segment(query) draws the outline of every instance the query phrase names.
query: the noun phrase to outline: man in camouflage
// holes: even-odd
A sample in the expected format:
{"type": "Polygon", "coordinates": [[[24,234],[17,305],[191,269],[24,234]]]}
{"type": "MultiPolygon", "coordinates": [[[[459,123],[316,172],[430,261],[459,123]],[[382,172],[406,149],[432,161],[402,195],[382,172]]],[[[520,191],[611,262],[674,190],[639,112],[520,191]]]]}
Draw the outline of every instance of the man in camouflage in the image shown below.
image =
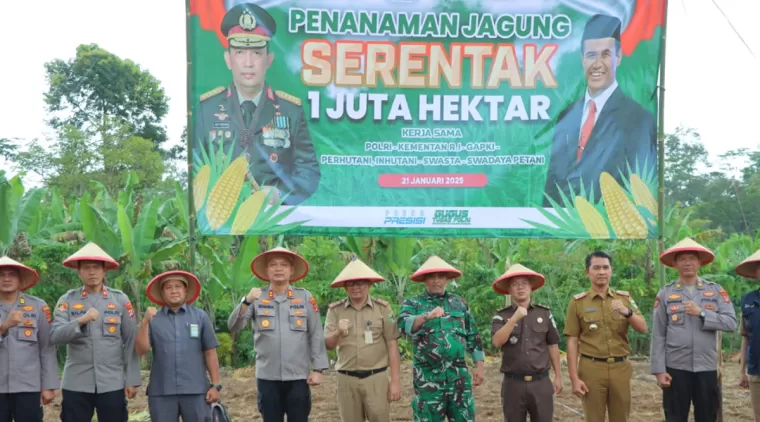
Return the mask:
{"type": "Polygon", "coordinates": [[[412,404],[414,422],[437,422],[445,420],[460,422],[475,420],[475,405],[471,386],[479,386],[484,380],[484,354],[482,341],[467,304],[463,298],[446,291],[448,280],[461,276],[461,272],[438,257],[433,255],[410,277],[412,281],[426,283],[426,292],[404,301],[397,321],[400,331],[413,339],[413,383],[415,394],[412,404]],[[465,356],[466,352],[470,353],[476,365],[476,370],[472,379],[468,371],[465,356]]]}

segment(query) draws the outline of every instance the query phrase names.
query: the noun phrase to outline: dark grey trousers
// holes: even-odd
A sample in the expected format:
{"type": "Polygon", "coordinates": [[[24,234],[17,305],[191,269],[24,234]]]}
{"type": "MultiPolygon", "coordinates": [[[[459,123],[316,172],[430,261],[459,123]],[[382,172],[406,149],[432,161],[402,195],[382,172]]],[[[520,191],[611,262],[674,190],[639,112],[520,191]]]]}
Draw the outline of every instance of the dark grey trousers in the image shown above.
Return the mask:
{"type": "Polygon", "coordinates": [[[205,394],[197,394],[195,395],[177,395],[155,396],[149,396],[148,400],[150,417],[152,422],[178,422],[181,415],[183,422],[209,422],[211,419],[211,407],[206,401],[205,394]]]}

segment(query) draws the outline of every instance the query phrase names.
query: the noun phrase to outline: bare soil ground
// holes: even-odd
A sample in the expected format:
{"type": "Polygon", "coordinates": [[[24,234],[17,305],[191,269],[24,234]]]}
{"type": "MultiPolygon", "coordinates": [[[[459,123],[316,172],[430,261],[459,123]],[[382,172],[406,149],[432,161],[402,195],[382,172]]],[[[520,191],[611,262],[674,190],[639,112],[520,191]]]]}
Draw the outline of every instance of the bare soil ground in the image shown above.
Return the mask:
{"type": "MultiPolygon", "coordinates": [[[[222,393],[223,403],[227,407],[233,422],[262,421],[256,407],[256,386],[253,378],[254,370],[249,368],[226,373],[223,377],[224,389],[222,393]]],[[[635,362],[634,367],[631,422],[662,422],[661,391],[654,382],[654,377],[648,374],[648,364],[635,362]]],[[[723,394],[723,409],[725,422],[749,421],[753,419],[753,415],[748,391],[738,387],[738,364],[729,362],[725,367],[723,394]]],[[[497,422],[503,421],[499,394],[502,379],[498,362],[489,362],[486,367],[486,382],[475,390],[477,421],[497,422]]],[[[310,420],[317,422],[331,422],[340,421],[336,398],[336,377],[334,372],[325,373],[324,383],[320,386],[312,389],[313,404],[310,420]]],[[[555,399],[554,412],[554,421],[583,422],[581,400],[573,396],[565,368],[563,368],[565,385],[562,394],[555,399]]],[[[392,404],[392,421],[412,421],[410,404],[413,394],[411,379],[411,365],[405,364],[402,371],[402,401],[392,404]]],[[[144,416],[147,411],[147,399],[142,388],[137,397],[129,403],[131,421],[150,421],[144,416]]],[[[45,422],[59,421],[60,407],[60,392],[54,402],[45,407],[45,422]]]]}

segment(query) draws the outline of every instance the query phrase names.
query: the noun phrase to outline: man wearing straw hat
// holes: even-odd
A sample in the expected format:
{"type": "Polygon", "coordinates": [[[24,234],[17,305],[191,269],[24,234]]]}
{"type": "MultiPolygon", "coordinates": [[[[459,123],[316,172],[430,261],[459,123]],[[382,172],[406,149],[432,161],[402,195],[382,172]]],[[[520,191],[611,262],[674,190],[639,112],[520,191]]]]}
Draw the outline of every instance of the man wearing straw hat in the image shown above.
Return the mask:
{"type": "MultiPolygon", "coordinates": [[[[742,320],[740,331],[742,337],[740,365],[740,387],[750,390],[751,401],[756,421],[760,421],[760,328],[760,290],[754,289],[743,296],[741,303],[742,320]]],[[[735,272],[744,277],[752,279],[760,279],[760,249],[735,267],[735,272]]]]}
{"type": "Polygon", "coordinates": [[[670,422],[684,422],[688,420],[691,402],[694,402],[695,422],[713,422],[717,419],[719,404],[716,335],[718,331],[734,331],[737,327],[735,310],[726,291],[718,284],[703,280],[698,274],[699,268],[713,261],[715,254],[690,238],[686,238],[660,255],[660,261],[665,265],[678,270],[679,279],[661,288],[655,300],[652,322],[653,327],[650,356],[651,373],[655,375],[658,383],[663,390],[663,404],[666,420],[670,422]]]}
{"type": "Polygon", "coordinates": [[[446,418],[450,421],[462,422],[475,420],[475,403],[472,394],[472,386],[479,386],[484,381],[484,354],[482,341],[473,317],[465,300],[459,296],[446,291],[449,280],[462,276],[461,272],[437,256],[431,256],[410,278],[413,282],[425,282],[426,292],[404,301],[397,321],[400,331],[412,339],[413,349],[413,381],[415,396],[412,402],[414,421],[442,421],[446,418]],[[477,368],[472,379],[468,371],[465,356],[468,351],[477,368]]]}
{"type": "Polygon", "coordinates": [[[23,292],[36,284],[39,278],[36,271],[4,255],[0,260],[0,331],[0,421],[35,422],[43,422],[43,413],[41,405],[50,403],[55,396],[55,390],[60,387],[59,383],[56,351],[54,346],[50,341],[50,334],[52,317],[50,309],[43,300],[23,292]]]}
{"type": "Polygon", "coordinates": [[[400,359],[398,347],[399,334],[392,311],[387,301],[369,296],[370,285],[385,280],[359,259],[353,258],[331,284],[332,288],[345,288],[348,295],[345,299],[330,304],[326,317],[325,330],[325,342],[328,350],[338,349],[338,360],[334,368],[339,372],[337,389],[339,410],[342,422],[360,422],[366,419],[370,422],[390,422],[390,401],[398,401],[400,397],[400,359]],[[390,366],[390,385],[386,370],[390,366]]]}
{"type": "Polygon", "coordinates": [[[514,264],[500,277],[493,282],[492,287],[497,293],[512,296],[513,302],[511,306],[499,310],[492,320],[491,332],[493,345],[502,350],[502,360],[501,371],[504,375],[501,392],[504,417],[507,422],[525,422],[529,413],[531,422],[551,422],[553,418],[553,394],[559,394],[562,390],[562,382],[559,349],[560,338],[553,315],[547,306],[531,303],[531,292],[541,288],[545,281],[544,276],[519,264],[514,264]],[[553,384],[549,377],[550,364],[554,371],[554,379],[553,384]]]}
{"type": "Polygon", "coordinates": [[[99,420],[123,421],[128,418],[126,398],[134,398],[137,386],[141,385],[139,357],[135,351],[136,324],[133,306],[127,296],[121,291],[104,285],[106,271],[118,269],[119,264],[96,244],[91,242],[65,260],[62,265],[76,270],[83,283],[83,288],[70,290],[57,301],[51,336],[53,344],[67,344],[67,353],[62,382],[62,405],[61,416],[62,422],[79,422],[91,420],[96,410],[99,420]]]}
{"type": "Polygon", "coordinates": [[[181,415],[183,421],[204,421],[212,415],[209,403],[218,402],[221,389],[218,359],[216,349],[219,345],[209,316],[203,310],[191,305],[200,295],[201,285],[196,276],[188,272],[176,270],[160,274],[150,281],[146,289],[146,295],[150,301],[161,307],[160,311],[153,307],[147,307],[136,341],[136,351],[141,357],[153,349],[153,356],[147,393],[151,420],[155,422],[178,422],[181,415]],[[206,376],[207,370],[212,382],[206,376]]]}
{"type": "Polygon", "coordinates": [[[307,422],[311,408],[310,386],[321,384],[323,371],[329,368],[318,305],[311,293],[302,288],[292,287],[291,283],[296,282],[307,276],[309,267],[305,259],[293,252],[281,247],[277,247],[256,256],[250,265],[254,275],[261,280],[271,284],[263,290],[253,287],[233,311],[228,320],[228,326],[231,332],[242,330],[250,319],[252,323],[256,356],[256,378],[258,394],[258,408],[265,422],[281,422],[286,414],[288,422],[307,422]]]}
{"type": "Polygon", "coordinates": [[[591,282],[591,289],[575,295],[568,305],[564,333],[567,337],[567,354],[568,370],[574,394],[582,399],[586,422],[604,422],[608,412],[610,422],[628,422],[631,405],[631,388],[632,366],[627,358],[631,351],[628,336],[629,326],[641,334],[647,333],[646,321],[628,292],[611,289],[609,285],[613,270],[611,256],[601,251],[594,251],[585,258],[585,272],[591,282]]]}

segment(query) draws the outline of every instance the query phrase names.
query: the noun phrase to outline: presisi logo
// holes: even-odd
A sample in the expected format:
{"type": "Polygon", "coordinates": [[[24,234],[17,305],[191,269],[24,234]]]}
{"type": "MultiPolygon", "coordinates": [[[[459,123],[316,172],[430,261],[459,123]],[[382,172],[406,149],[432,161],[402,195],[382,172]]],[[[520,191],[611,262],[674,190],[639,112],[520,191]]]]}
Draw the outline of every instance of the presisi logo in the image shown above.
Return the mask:
{"type": "Polygon", "coordinates": [[[397,210],[386,210],[385,213],[384,225],[424,225],[426,221],[423,210],[410,210],[404,209],[400,210],[396,209],[397,210]]]}

